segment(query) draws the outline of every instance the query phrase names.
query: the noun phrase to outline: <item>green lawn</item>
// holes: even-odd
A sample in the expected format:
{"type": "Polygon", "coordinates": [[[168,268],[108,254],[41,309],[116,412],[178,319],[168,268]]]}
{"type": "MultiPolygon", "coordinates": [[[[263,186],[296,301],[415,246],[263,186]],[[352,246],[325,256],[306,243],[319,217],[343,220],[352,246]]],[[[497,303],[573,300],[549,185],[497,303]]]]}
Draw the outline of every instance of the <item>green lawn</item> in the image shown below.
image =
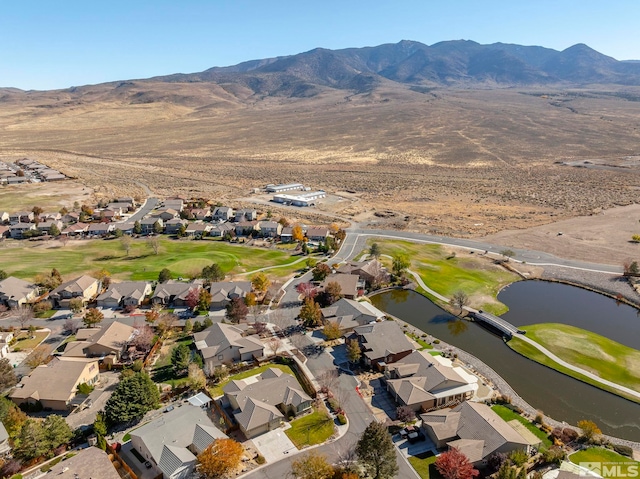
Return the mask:
{"type": "Polygon", "coordinates": [[[421,346],[419,350],[422,350],[433,349],[433,346],[428,343],[423,339],[414,334],[410,333],[404,333],[416,342],[421,346]]]}
{"type": "Polygon", "coordinates": [[[537,437],[541,440],[544,447],[551,447],[552,442],[547,434],[525,418],[503,405],[492,405],[492,410],[505,421],[517,420],[521,423],[537,437]]]}
{"type": "MultiPolygon", "coordinates": [[[[604,463],[600,466],[606,468],[616,468],[616,473],[619,473],[620,477],[634,477],[635,469],[640,466],[640,462],[635,461],[632,459],[619,454],[611,450],[599,447],[593,447],[579,451],[569,456],[569,460],[574,464],[578,464],[582,462],[595,463],[604,463]],[[628,468],[635,465],[634,470],[629,471],[628,468]]],[[[615,477],[610,474],[603,477],[615,477]]]]}
{"type": "Polygon", "coordinates": [[[48,319],[52,317],[57,311],[57,310],[52,309],[46,311],[37,313],[35,314],[36,318],[41,319],[48,319]]]}
{"type": "Polygon", "coordinates": [[[227,378],[226,380],[216,385],[208,388],[212,398],[214,398],[223,395],[223,387],[232,380],[238,380],[247,378],[261,373],[270,368],[277,368],[290,375],[295,376],[293,371],[288,365],[274,364],[265,364],[256,368],[236,374],[227,378]]]}
{"type": "Polygon", "coordinates": [[[314,412],[295,420],[291,421],[291,427],[285,431],[290,440],[300,449],[304,446],[309,446],[322,443],[329,439],[334,434],[334,420],[323,410],[315,410],[314,412]]]}
{"type": "MultiPolygon", "coordinates": [[[[520,327],[527,331],[527,336],[534,340],[567,362],[587,370],[601,377],[635,390],[640,392],[640,351],[627,347],[609,339],[591,332],[571,326],[554,323],[543,323],[520,327]]],[[[558,364],[530,345],[515,336],[507,344],[515,351],[532,360],[587,383],[627,398],[636,402],[640,402],[637,397],[633,397],[585,376],[570,370],[558,364]]]]}
{"type": "Polygon", "coordinates": [[[156,280],[161,269],[167,268],[173,272],[174,276],[191,277],[200,272],[203,267],[215,262],[228,274],[236,275],[267,267],[280,266],[266,271],[269,276],[281,277],[289,275],[301,267],[301,263],[291,264],[299,259],[284,251],[250,247],[219,242],[184,240],[175,240],[161,235],[159,255],[155,255],[144,239],[134,239],[128,257],[118,239],[71,241],[64,247],[55,242],[36,244],[29,242],[13,242],[0,249],[0,263],[8,274],[25,279],[33,279],[37,274],[49,271],[54,268],[58,269],[62,275],[69,277],[75,275],[106,269],[114,278],[136,280],[156,280]]]}
{"type": "MultiPolygon", "coordinates": [[[[418,273],[429,288],[446,297],[450,298],[456,290],[461,290],[467,293],[470,299],[470,306],[496,314],[502,314],[508,310],[507,306],[499,302],[496,298],[498,293],[503,287],[520,279],[516,274],[506,271],[499,266],[484,258],[480,258],[464,253],[453,257],[449,249],[441,245],[415,243],[407,241],[371,239],[368,243],[376,242],[380,246],[382,254],[392,256],[396,253],[404,253],[411,259],[410,269],[418,273]]],[[[391,259],[382,257],[382,261],[391,270],[391,259]]]]}
{"type": "Polygon", "coordinates": [[[441,479],[442,477],[436,469],[434,464],[437,458],[436,456],[429,453],[415,456],[410,456],[408,459],[411,465],[422,479],[441,479]]]}
{"type": "Polygon", "coordinates": [[[173,388],[177,388],[187,384],[188,382],[188,377],[186,371],[180,376],[176,375],[175,371],[171,363],[171,352],[173,348],[178,345],[183,344],[190,346],[193,344],[193,336],[185,336],[172,342],[166,341],[162,347],[160,356],[154,365],[152,372],[152,379],[157,383],[161,383],[170,384],[173,388]]]}
{"type": "Polygon", "coordinates": [[[12,348],[15,352],[16,348],[22,351],[34,349],[43,341],[48,337],[49,333],[45,331],[35,331],[33,338],[27,331],[22,331],[15,336],[16,341],[12,348]]]}

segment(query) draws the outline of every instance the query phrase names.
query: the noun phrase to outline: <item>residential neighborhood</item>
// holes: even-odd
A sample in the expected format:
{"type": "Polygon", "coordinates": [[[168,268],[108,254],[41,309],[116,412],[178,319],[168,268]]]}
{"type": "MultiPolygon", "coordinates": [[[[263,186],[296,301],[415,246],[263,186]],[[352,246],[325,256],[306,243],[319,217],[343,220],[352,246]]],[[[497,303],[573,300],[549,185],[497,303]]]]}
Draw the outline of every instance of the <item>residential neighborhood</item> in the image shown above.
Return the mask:
{"type": "MultiPolygon", "coordinates": [[[[247,273],[230,273],[214,262],[194,262],[193,274],[180,278],[167,268],[137,276],[111,277],[107,256],[102,270],[62,277],[56,267],[25,280],[4,272],[0,284],[0,320],[9,325],[0,337],[0,358],[15,372],[5,391],[11,406],[29,421],[63,420],[89,447],[76,456],[49,455],[41,451],[14,449],[21,442],[13,429],[4,429],[0,413],[0,446],[18,470],[28,471],[32,461],[42,464],[59,459],[50,469],[63,476],[84,473],[87,464],[99,464],[104,477],[187,479],[201,473],[208,456],[223,457],[227,478],[247,474],[307,455],[312,448],[342,444],[348,431],[364,440],[369,432],[380,426],[389,442],[390,463],[410,475],[434,466],[437,458],[460,453],[485,476],[496,473],[495,458],[523,456],[532,469],[546,467],[549,431],[511,405],[491,381],[470,364],[460,360],[447,345],[385,313],[370,300],[381,290],[404,292],[416,287],[396,265],[370,253],[340,261],[330,259],[342,246],[346,235],[338,228],[277,221],[254,209],[215,206],[201,200],[165,199],[130,222],[141,208],[132,198],[115,198],[109,203],[46,215],[37,210],[3,213],[8,242],[27,239],[117,241],[123,258],[129,258],[130,241],[147,242],[153,252],[153,239],[163,234],[178,244],[199,240],[213,249],[222,239],[251,254],[260,249],[286,248],[296,266],[283,279],[272,273],[279,265],[257,268],[247,273]]],[[[356,462],[334,468],[363,478],[366,464],[356,462]]],[[[268,186],[276,195],[290,195],[302,184],[268,186]]],[[[53,447],[68,450],[70,439],[53,447]]],[[[516,469],[515,458],[502,463],[516,469]]]]}

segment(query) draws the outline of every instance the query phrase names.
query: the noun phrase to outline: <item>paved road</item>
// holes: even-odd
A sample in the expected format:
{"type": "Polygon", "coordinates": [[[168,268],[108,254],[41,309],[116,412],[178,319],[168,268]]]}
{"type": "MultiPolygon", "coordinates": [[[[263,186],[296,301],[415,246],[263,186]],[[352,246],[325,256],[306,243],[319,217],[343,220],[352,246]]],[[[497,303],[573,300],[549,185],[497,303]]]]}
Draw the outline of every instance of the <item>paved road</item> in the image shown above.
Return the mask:
{"type": "MultiPolygon", "coordinates": [[[[499,257],[501,252],[505,247],[475,240],[444,237],[409,232],[385,230],[371,230],[355,227],[347,230],[348,235],[344,246],[339,253],[342,258],[351,259],[366,245],[366,240],[372,237],[378,237],[396,239],[404,239],[419,242],[448,245],[466,248],[476,251],[487,251],[499,257]],[[350,243],[355,240],[355,244],[350,243]],[[353,245],[347,247],[347,244],[353,245]]],[[[559,258],[553,255],[539,251],[509,248],[515,253],[514,260],[540,266],[551,265],[584,270],[618,274],[622,273],[622,268],[618,265],[611,265],[559,258]]]]}
{"type": "Polygon", "coordinates": [[[159,202],[159,198],[147,198],[145,202],[138,210],[138,211],[126,220],[127,223],[132,222],[139,221],[145,217],[148,214],[157,206],[159,202]]]}
{"type": "MultiPolygon", "coordinates": [[[[339,384],[336,388],[345,392],[342,404],[349,420],[349,428],[346,434],[333,443],[323,445],[315,448],[316,452],[326,455],[328,460],[333,463],[337,463],[348,457],[348,452],[354,448],[362,433],[370,422],[374,420],[373,414],[361,397],[354,391],[358,381],[352,376],[344,374],[339,376],[339,384]]],[[[290,458],[266,466],[245,476],[252,479],[283,479],[289,476],[291,469],[291,463],[299,455],[295,455],[290,458]]],[[[314,375],[318,376],[328,370],[335,370],[334,358],[326,351],[316,355],[311,355],[307,361],[307,365],[314,375]]],[[[399,468],[398,478],[407,479],[419,479],[419,477],[411,467],[405,458],[396,450],[397,459],[399,468]]]]}

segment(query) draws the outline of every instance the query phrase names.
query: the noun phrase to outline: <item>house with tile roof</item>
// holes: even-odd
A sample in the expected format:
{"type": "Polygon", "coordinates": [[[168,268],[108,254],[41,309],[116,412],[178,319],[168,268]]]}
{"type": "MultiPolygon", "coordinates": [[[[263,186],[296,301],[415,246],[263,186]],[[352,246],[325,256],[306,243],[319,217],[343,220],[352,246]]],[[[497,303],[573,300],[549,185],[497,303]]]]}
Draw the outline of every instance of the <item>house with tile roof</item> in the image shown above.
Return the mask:
{"type": "Polygon", "coordinates": [[[223,389],[225,395],[223,404],[232,408],[234,416],[241,430],[248,439],[280,427],[286,417],[300,415],[311,408],[312,398],[304,390],[295,377],[275,368],[269,368],[261,374],[240,380],[230,381],[223,389]]]}
{"type": "Polygon", "coordinates": [[[228,437],[214,425],[205,409],[187,404],[182,404],[165,413],[148,423],[130,432],[132,446],[142,458],[150,462],[156,473],[166,479],[185,479],[193,474],[197,461],[197,455],[202,452],[217,439],[224,439],[228,437]]]}
{"type": "Polygon", "coordinates": [[[502,419],[487,405],[473,402],[464,402],[452,409],[437,410],[420,415],[423,430],[433,441],[437,448],[455,447],[461,451],[475,467],[482,467],[486,464],[488,457],[497,452],[508,454],[515,450],[523,450],[529,452],[529,442],[507,423],[502,419]]]}

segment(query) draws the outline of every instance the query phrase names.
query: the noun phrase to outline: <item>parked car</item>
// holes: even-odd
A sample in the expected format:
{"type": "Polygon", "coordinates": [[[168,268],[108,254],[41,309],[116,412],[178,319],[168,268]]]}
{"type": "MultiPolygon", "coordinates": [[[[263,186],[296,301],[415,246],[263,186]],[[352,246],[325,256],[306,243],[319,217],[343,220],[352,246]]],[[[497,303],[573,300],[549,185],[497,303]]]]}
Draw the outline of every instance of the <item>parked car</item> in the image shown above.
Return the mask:
{"type": "Polygon", "coordinates": [[[407,437],[409,442],[409,443],[413,444],[417,442],[425,440],[425,435],[420,431],[416,431],[409,433],[407,437]]]}

